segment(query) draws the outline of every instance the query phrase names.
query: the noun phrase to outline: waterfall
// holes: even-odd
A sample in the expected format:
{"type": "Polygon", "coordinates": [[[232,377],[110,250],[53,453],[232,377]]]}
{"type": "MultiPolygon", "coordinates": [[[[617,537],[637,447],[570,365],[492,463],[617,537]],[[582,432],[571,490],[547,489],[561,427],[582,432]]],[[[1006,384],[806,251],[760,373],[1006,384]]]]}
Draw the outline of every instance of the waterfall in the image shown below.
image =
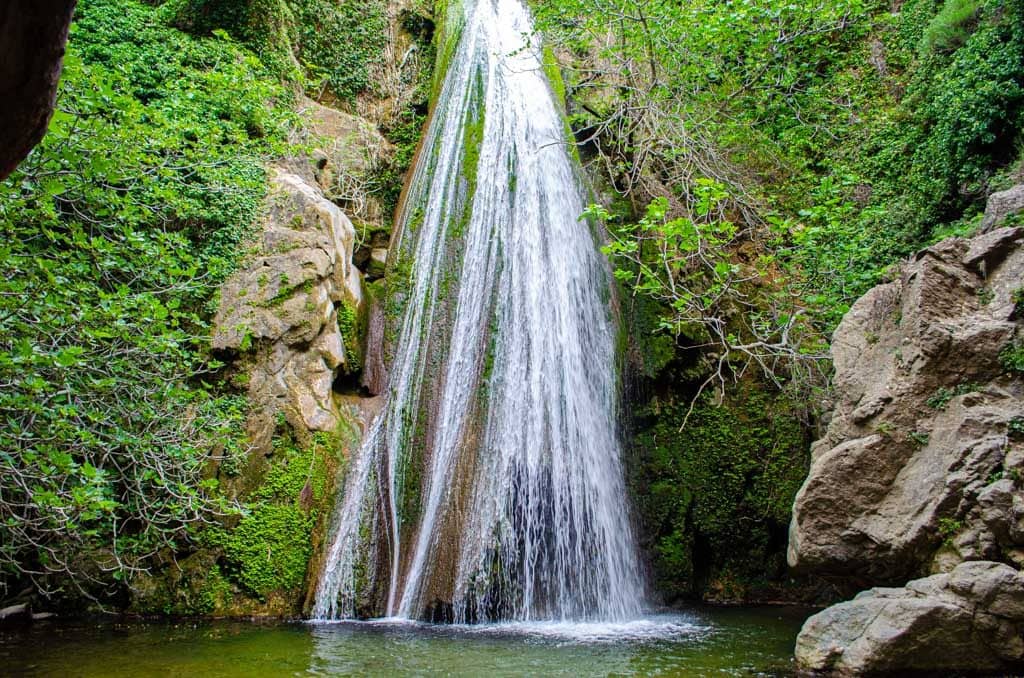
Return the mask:
{"type": "Polygon", "coordinates": [[[477,621],[504,619],[628,619],[640,614],[642,587],[628,513],[616,426],[615,327],[611,311],[609,272],[589,223],[580,220],[587,196],[566,140],[565,124],[544,73],[541,52],[528,12],[519,0],[465,0],[446,28],[453,49],[403,205],[389,267],[393,354],[384,407],[350,461],[316,592],[313,617],[332,618],[373,615],[477,621]]]}

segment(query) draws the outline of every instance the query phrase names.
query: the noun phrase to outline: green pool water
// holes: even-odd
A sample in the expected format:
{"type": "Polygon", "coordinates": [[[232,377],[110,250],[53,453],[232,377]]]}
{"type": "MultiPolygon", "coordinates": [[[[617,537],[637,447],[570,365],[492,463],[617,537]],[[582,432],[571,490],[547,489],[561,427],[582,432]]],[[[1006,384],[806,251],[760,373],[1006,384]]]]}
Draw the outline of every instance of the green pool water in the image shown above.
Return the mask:
{"type": "Polygon", "coordinates": [[[649,617],[625,624],[517,624],[464,627],[439,626],[387,621],[324,624],[298,623],[267,624],[236,622],[118,623],[44,623],[27,630],[0,632],[0,675],[23,676],[480,676],[488,678],[507,676],[706,676],[788,675],[792,671],[791,656],[794,639],[809,609],[777,608],[704,608],[649,617]]]}

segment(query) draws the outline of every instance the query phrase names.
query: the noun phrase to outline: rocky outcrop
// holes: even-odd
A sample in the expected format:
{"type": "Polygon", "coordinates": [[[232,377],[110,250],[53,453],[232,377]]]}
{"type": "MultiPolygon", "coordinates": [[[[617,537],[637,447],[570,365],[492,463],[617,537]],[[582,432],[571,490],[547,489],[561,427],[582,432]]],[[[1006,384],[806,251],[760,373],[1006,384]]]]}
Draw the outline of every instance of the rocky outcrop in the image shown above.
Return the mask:
{"type": "Polygon", "coordinates": [[[354,360],[346,346],[346,331],[362,302],[361,274],[351,263],[355,239],[355,231],[349,219],[308,180],[284,170],[274,170],[263,230],[246,267],[234,274],[223,287],[212,342],[214,350],[247,356],[242,363],[248,385],[249,398],[255,410],[273,414],[282,410],[311,431],[331,431],[339,424],[332,391],[336,370],[354,360]]]}
{"type": "Polygon", "coordinates": [[[900,583],[923,572],[947,570],[964,560],[999,559],[1001,552],[1019,548],[1021,532],[1004,508],[1019,503],[1019,478],[1024,469],[1024,448],[1015,435],[1024,413],[1024,387],[1019,373],[1005,368],[999,356],[1020,335],[1019,306],[1024,274],[1024,229],[1003,228],[971,239],[951,238],[923,251],[903,267],[897,280],[874,288],[854,305],[835,332],[832,347],[836,401],[826,436],[813,445],[811,471],[796,499],[790,531],[789,559],[791,566],[820,573],[854,575],[874,583],[900,583]]]}
{"type": "Polygon", "coordinates": [[[1024,384],[1019,363],[1024,299],[1024,228],[997,228],[971,239],[951,238],[923,251],[903,266],[896,280],[872,289],[851,308],[833,336],[835,403],[826,436],[813,445],[811,470],[796,499],[790,528],[789,563],[801,571],[855,581],[898,585],[917,575],[934,574],[897,588],[874,588],[808,619],[798,639],[796,653],[801,668],[859,675],[878,672],[945,671],[991,672],[1024,667],[1024,575],[1017,571],[1024,563],[1024,384]]]}
{"type": "Polygon", "coordinates": [[[259,616],[288,617],[298,615],[319,567],[320,549],[330,517],[344,460],[357,446],[375,404],[352,393],[352,383],[359,372],[363,347],[360,324],[364,303],[362,274],[352,263],[356,235],[353,225],[339,207],[325,197],[307,160],[296,158],[271,169],[261,232],[246,254],[243,266],[222,285],[211,346],[226,363],[231,381],[247,390],[247,440],[250,444],[246,464],[218,476],[229,495],[253,502],[237,527],[257,541],[255,546],[238,542],[233,535],[184,557],[177,557],[153,577],[136,577],[132,584],[134,609],[139,611],[166,610],[222,616],[259,616]],[[303,466],[306,485],[285,490],[272,477],[281,478],[295,462],[303,466]],[[288,564],[267,571],[262,559],[288,564]],[[316,518],[303,528],[302,516],[316,518]]]}
{"type": "Polygon", "coordinates": [[[951,572],[912,581],[902,588],[876,588],[862,593],[852,600],[827,609],[808,619],[796,641],[797,664],[806,669],[856,675],[887,672],[931,672],[948,671],[995,672],[1019,669],[1024,661],[1024,575],[1011,567],[993,562],[962,563],[951,572]]]}
{"type": "Polygon", "coordinates": [[[394,149],[373,124],[366,119],[325,106],[304,97],[296,108],[304,122],[301,141],[315,146],[312,157],[316,182],[327,198],[341,205],[352,219],[377,226],[387,226],[389,231],[392,215],[387,212],[378,198],[373,174],[392,160],[394,149]]]}
{"type": "Polygon", "coordinates": [[[0,5],[0,98],[4,103],[0,108],[0,180],[6,178],[44,136],[53,112],[70,22],[77,0],[8,0],[0,5]]]}
{"type": "Polygon", "coordinates": [[[994,193],[988,199],[981,225],[981,231],[988,231],[1002,224],[1010,217],[1024,212],[1024,184],[1019,184],[1007,190],[994,193]]]}

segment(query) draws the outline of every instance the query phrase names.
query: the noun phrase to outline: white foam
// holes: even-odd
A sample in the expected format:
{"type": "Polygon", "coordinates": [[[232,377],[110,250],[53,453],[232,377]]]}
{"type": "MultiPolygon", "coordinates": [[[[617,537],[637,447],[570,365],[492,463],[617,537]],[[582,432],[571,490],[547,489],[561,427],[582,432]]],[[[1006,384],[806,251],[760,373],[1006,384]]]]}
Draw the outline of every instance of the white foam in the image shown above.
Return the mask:
{"type": "Polygon", "coordinates": [[[657,618],[618,622],[584,622],[562,621],[512,622],[462,627],[472,633],[510,635],[519,635],[547,639],[586,643],[646,642],[664,640],[677,640],[685,637],[702,636],[712,631],[711,627],[681,618],[657,618]]]}
{"type": "Polygon", "coordinates": [[[659,615],[634,620],[613,622],[599,621],[514,621],[497,623],[437,625],[399,617],[387,617],[359,621],[351,620],[309,620],[314,625],[342,625],[354,627],[403,630],[450,635],[516,637],[584,644],[602,643],[627,644],[704,638],[715,631],[713,627],[694,617],[671,615],[659,615]]]}

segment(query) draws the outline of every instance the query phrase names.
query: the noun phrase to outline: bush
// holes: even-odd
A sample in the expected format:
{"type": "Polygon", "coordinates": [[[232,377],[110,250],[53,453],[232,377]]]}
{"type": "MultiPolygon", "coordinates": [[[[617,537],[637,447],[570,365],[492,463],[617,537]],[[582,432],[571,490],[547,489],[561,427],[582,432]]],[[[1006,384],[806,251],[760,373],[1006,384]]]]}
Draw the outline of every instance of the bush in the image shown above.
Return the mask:
{"type": "Polygon", "coordinates": [[[72,32],[56,111],[48,135],[17,172],[0,185],[0,485],[0,586],[28,577],[46,592],[78,590],[102,598],[162,549],[176,549],[194,538],[195,530],[229,510],[206,473],[211,461],[238,455],[245,401],[221,394],[208,383],[220,365],[206,354],[207,323],[217,285],[230,273],[266,191],[261,157],[283,149],[288,97],[253,54],[222,38],[195,40],[159,23],[151,7],[132,0],[92,0],[81,4],[72,32]]]}
{"type": "Polygon", "coordinates": [[[923,59],[930,53],[938,51],[943,52],[953,51],[965,43],[982,4],[981,0],[946,0],[942,8],[927,27],[918,50],[923,59]]]}
{"type": "Polygon", "coordinates": [[[168,0],[161,9],[161,15],[164,21],[175,27],[200,37],[208,37],[216,31],[225,31],[251,48],[279,75],[292,74],[294,62],[293,50],[295,23],[290,7],[284,0],[168,0]]]}
{"type": "MultiPolygon", "coordinates": [[[[835,325],[851,302],[880,280],[890,265],[945,236],[968,234],[998,172],[1012,164],[1024,131],[1024,6],[999,0],[977,3],[977,26],[953,53],[929,53],[908,64],[906,72],[896,76],[907,83],[904,98],[890,101],[890,94],[876,92],[862,102],[863,123],[840,141],[834,156],[823,164],[831,171],[810,190],[811,204],[799,212],[804,227],[794,233],[792,257],[816,294],[814,306],[821,309],[825,328],[835,325]]],[[[912,45],[916,31],[925,31],[919,20],[931,0],[906,3],[898,19],[901,29],[890,40],[892,62],[901,63],[900,44],[912,45]]],[[[930,25],[940,22],[941,12],[930,25]]]]}
{"type": "Polygon", "coordinates": [[[1004,369],[1008,372],[1013,372],[1024,373],[1024,339],[1016,339],[1005,346],[998,356],[1004,369]]]}
{"type": "Polygon", "coordinates": [[[382,59],[388,36],[387,6],[385,0],[170,0],[162,9],[163,17],[173,25],[199,36],[208,36],[219,30],[225,31],[257,52],[279,75],[298,76],[295,67],[301,63],[312,95],[320,95],[324,86],[342,100],[349,101],[372,86],[370,74],[374,65],[382,59]]]}

